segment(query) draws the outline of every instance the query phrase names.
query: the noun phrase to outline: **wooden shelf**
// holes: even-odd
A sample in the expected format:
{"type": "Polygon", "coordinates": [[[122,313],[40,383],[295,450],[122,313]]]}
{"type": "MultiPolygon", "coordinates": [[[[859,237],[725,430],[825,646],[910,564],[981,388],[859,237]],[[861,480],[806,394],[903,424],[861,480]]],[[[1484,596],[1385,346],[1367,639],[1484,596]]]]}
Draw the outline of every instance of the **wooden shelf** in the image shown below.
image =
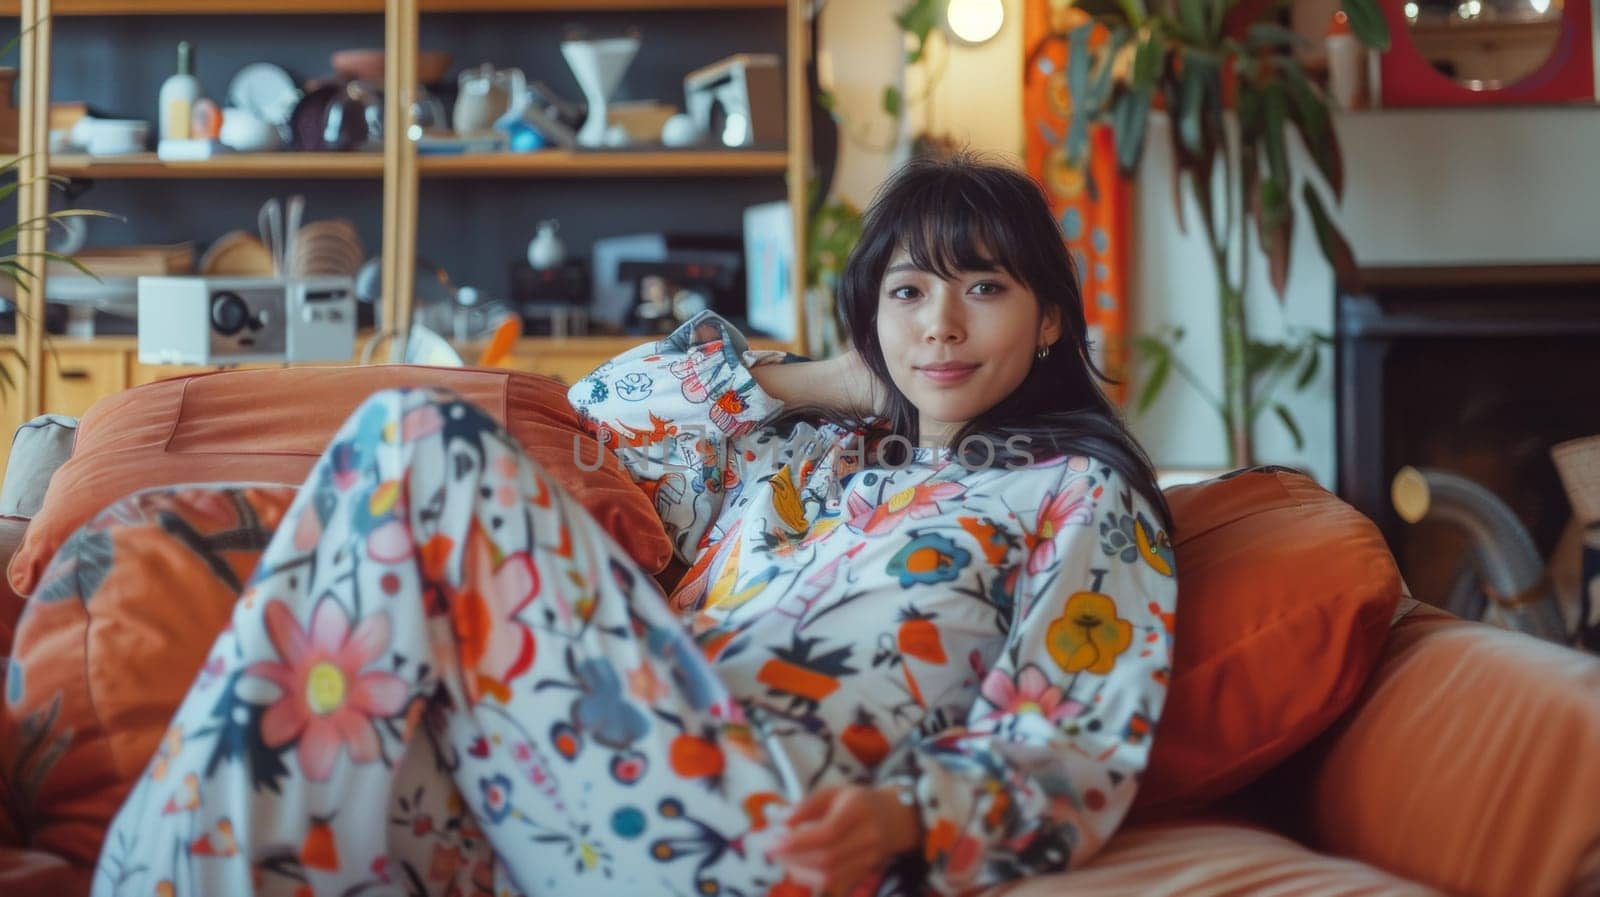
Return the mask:
{"type": "MultiPolygon", "coordinates": [[[[564,337],[526,336],[518,339],[515,352],[520,354],[601,355],[614,356],[659,338],[646,335],[612,335],[608,334],[564,337]]],[[[136,352],[138,348],[138,337],[130,335],[109,335],[86,338],[53,335],[48,337],[50,347],[58,351],[77,351],[98,350],[136,352]]],[[[751,349],[793,350],[790,343],[764,336],[749,336],[748,341],[751,349]]],[[[484,344],[473,343],[456,346],[464,357],[474,357],[484,344]]],[[[0,333],[0,349],[16,346],[16,335],[0,333]]],[[[365,330],[356,334],[357,353],[374,334],[365,330]]],[[[374,356],[374,363],[383,363],[383,346],[374,356]]],[[[196,372],[205,368],[195,365],[196,372]]]]}
{"type": "MultiPolygon", "coordinates": [[[[419,157],[419,173],[425,177],[464,178],[553,178],[674,176],[729,177],[782,174],[787,169],[787,152],[780,150],[546,151],[523,154],[495,153],[419,157]]],[[[103,179],[348,178],[382,178],[384,161],[380,153],[334,153],[278,152],[229,154],[202,161],[164,162],[149,153],[111,157],[92,157],[80,154],[57,155],[50,158],[50,172],[57,175],[103,179]]]]}
{"type": "Polygon", "coordinates": [[[760,8],[783,8],[786,0],[418,0],[421,12],[570,12],[688,10],[760,8]]]}
{"type": "Polygon", "coordinates": [[[230,178],[382,178],[383,158],[381,153],[337,153],[275,152],[229,154],[198,161],[161,161],[152,153],[96,158],[78,153],[50,156],[50,172],[57,175],[109,179],[230,178]]]}
{"type": "MultiPolygon", "coordinates": [[[[384,0],[53,0],[51,14],[59,16],[126,15],[327,14],[383,14],[385,7],[384,0]]],[[[565,12],[654,11],[760,8],[783,8],[786,0],[420,0],[419,7],[422,12],[565,12]]],[[[20,0],[0,0],[0,15],[16,16],[20,13],[20,0]]]]}
{"type": "Polygon", "coordinates": [[[787,165],[787,152],[780,150],[739,150],[583,151],[545,150],[526,154],[492,153],[418,157],[418,172],[425,177],[492,178],[676,176],[742,176],[784,173],[787,165]]]}
{"type": "MultiPolygon", "coordinates": [[[[51,12],[56,16],[130,15],[287,14],[317,14],[384,13],[384,0],[269,0],[53,0],[51,12]]],[[[0,0],[0,15],[17,15],[20,10],[20,0],[0,0]]]]}

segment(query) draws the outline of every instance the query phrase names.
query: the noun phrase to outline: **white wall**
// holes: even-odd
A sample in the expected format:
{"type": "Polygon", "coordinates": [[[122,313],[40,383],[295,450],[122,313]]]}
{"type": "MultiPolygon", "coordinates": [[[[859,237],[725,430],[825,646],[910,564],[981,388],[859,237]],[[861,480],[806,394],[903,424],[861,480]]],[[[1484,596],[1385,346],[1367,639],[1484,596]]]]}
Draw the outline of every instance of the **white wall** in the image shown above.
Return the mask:
{"type": "Polygon", "coordinates": [[[948,62],[927,106],[932,132],[946,134],[976,150],[1020,160],[1024,147],[1022,111],[1023,0],[1004,0],[1005,16],[1001,30],[994,38],[979,46],[946,45],[934,48],[928,65],[937,67],[942,53],[948,49],[948,62]]]}
{"type": "Polygon", "coordinates": [[[907,156],[908,144],[894,142],[931,126],[932,132],[951,135],[974,149],[1015,159],[1020,157],[1023,143],[1021,64],[1023,0],[1003,0],[1006,13],[1001,32],[981,46],[954,46],[935,31],[924,64],[904,71],[903,34],[893,20],[903,0],[831,0],[823,8],[818,54],[820,79],[834,93],[842,129],[850,135],[842,141],[834,192],[863,207],[885,175],[907,156]],[[896,85],[908,98],[926,96],[925,102],[910,104],[901,133],[897,136],[881,106],[884,86],[896,85]],[[926,77],[942,68],[933,91],[925,91],[926,77]]]}

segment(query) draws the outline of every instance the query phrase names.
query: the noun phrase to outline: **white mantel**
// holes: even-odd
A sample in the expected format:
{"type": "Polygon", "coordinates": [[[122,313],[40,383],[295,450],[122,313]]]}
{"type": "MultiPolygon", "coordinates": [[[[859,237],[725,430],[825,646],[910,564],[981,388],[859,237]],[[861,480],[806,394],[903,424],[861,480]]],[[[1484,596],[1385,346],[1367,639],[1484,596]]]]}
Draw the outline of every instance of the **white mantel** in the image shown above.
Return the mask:
{"type": "MultiPolygon", "coordinates": [[[[1344,114],[1338,122],[1347,180],[1342,226],[1361,265],[1446,266],[1600,261],[1600,106],[1446,110],[1386,110],[1344,114]]],[[[1185,191],[1187,236],[1178,230],[1172,197],[1168,122],[1153,121],[1135,200],[1135,248],[1131,290],[1135,329],[1145,331],[1170,323],[1185,327],[1186,358],[1214,384],[1221,379],[1213,275],[1197,224],[1197,211],[1185,191]]],[[[1297,208],[1288,294],[1281,309],[1273,296],[1260,254],[1252,259],[1249,302],[1254,332],[1273,334],[1284,321],[1332,332],[1334,310],[1332,273],[1318,251],[1306,212],[1297,208]]],[[[1149,412],[1133,421],[1134,430],[1160,467],[1222,466],[1226,456],[1220,421],[1176,376],[1149,412]]],[[[1273,418],[1257,427],[1257,453],[1261,461],[1306,467],[1325,485],[1333,486],[1336,455],[1331,355],[1306,393],[1284,393],[1305,435],[1306,449],[1297,453],[1289,436],[1273,418]]]]}

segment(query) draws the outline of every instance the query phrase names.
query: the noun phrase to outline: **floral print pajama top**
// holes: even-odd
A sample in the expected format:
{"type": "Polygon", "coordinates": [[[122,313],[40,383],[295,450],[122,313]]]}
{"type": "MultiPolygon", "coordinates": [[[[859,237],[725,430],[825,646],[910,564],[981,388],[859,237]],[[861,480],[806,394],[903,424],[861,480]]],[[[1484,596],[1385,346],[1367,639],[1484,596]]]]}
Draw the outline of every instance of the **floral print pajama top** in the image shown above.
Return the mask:
{"type": "Polygon", "coordinates": [[[967,469],[946,450],[913,449],[911,462],[897,469],[879,464],[870,437],[831,425],[771,429],[758,424],[783,406],[756,383],[749,366],[777,361],[777,353],[752,352],[733,326],[707,311],[664,339],[622,354],[574,385],[568,396],[584,421],[648,489],[682,559],[695,565],[672,599],[689,619],[694,637],[732,693],[785,749],[791,800],[822,786],[846,783],[899,783],[914,794],[923,825],[928,886],[944,894],[1083,863],[1109,839],[1133,801],[1164,701],[1170,671],[1176,591],[1172,550],[1152,508],[1117,473],[1092,457],[1056,457],[1016,468],[967,469]]]}

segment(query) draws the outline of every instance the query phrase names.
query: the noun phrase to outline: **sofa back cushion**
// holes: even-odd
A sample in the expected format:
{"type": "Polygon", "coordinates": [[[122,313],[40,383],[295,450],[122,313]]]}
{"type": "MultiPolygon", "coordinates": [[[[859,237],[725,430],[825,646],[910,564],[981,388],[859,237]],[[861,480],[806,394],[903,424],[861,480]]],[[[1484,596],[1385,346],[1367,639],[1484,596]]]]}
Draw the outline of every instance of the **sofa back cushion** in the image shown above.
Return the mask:
{"type": "Polygon", "coordinates": [[[1378,659],[1402,591],[1399,572],[1380,532],[1370,520],[1302,474],[1279,468],[1255,468],[1166,492],[1174,517],[1174,544],[1179,582],[1172,677],[1168,698],[1133,812],[1138,819],[1177,817],[1237,790],[1305,746],[1351,706],[1378,659]]]}
{"type": "Polygon", "coordinates": [[[144,488],[199,482],[248,482],[299,485],[345,418],[369,395],[384,388],[431,386],[451,389],[498,419],[544,469],[565,485],[648,573],[660,571],[669,559],[672,547],[650,501],[609,453],[596,470],[587,470],[604,449],[582,430],[565,394],[566,387],[551,378],[511,371],[379,365],[215,372],[150,384],[110,396],[96,403],[81,419],[74,454],[53,476],[41,510],[29,526],[22,547],[10,561],[9,577],[18,594],[31,594],[55,551],[77,527],[114,500],[144,488]]]}

